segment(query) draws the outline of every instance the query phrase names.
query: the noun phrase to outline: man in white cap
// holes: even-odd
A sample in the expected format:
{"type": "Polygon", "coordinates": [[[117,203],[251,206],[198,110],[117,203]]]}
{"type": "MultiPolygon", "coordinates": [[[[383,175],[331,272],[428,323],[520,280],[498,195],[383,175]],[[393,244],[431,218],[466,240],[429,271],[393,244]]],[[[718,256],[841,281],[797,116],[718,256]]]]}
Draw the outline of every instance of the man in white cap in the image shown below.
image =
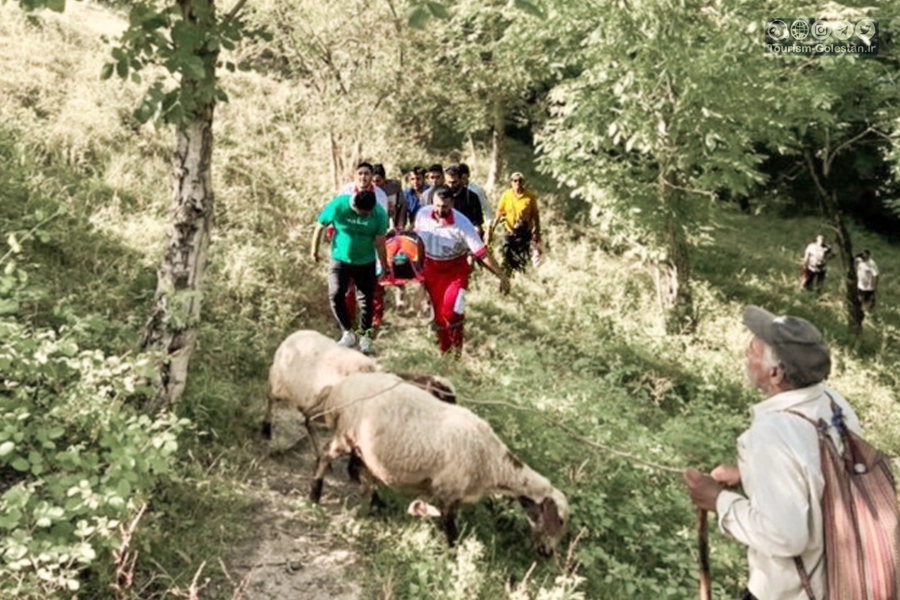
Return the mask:
{"type": "MultiPolygon", "coordinates": [[[[820,462],[817,432],[806,420],[787,411],[799,413],[817,422],[820,418],[831,424],[834,410],[839,409],[849,430],[859,432],[858,419],[846,400],[822,382],[829,374],[831,365],[829,351],[816,327],[802,318],[775,315],[756,306],[747,306],[742,321],[754,335],[745,354],[745,368],[748,382],[767,398],[751,407],[752,425],[737,439],[738,465],[718,465],[708,476],[689,468],[683,477],[692,501],[698,508],[717,511],[720,530],[748,546],[749,581],[741,597],[745,600],[804,600],[808,597],[802,586],[798,557],[817,598],[827,598],[822,505],[824,482],[820,462]],[[744,495],[735,489],[741,485],[744,495]]],[[[831,426],[828,431],[841,449],[840,441],[831,426]]]]}

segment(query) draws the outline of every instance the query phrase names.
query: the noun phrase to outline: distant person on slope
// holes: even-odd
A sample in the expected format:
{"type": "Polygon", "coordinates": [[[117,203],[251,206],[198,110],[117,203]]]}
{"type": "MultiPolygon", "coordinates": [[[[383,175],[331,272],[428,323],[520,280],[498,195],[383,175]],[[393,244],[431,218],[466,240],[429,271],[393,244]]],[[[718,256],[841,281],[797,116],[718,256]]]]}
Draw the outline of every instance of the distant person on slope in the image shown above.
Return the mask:
{"type": "Polygon", "coordinates": [[[430,205],[432,202],[432,195],[435,189],[445,184],[443,166],[439,163],[435,163],[427,168],[425,175],[425,180],[426,186],[421,198],[421,206],[430,205]]]}
{"type": "Polygon", "coordinates": [[[815,290],[818,294],[822,292],[826,270],[826,263],[832,256],[832,249],[824,242],[824,236],[820,234],[816,238],[816,240],[808,245],[805,250],[802,266],[801,285],[802,289],[809,291],[815,290]]]}
{"type": "Polygon", "coordinates": [[[403,227],[410,227],[414,226],[416,214],[422,205],[422,197],[425,190],[424,183],[425,175],[425,171],[422,167],[414,166],[407,174],[407,181],[408,187],[404,189],[403,193],[406,221],[403,227]]]}
{"type": "Polygon", "coordinates": [[[374,168],[372,164],[363,160],[357,166],[354,176],[354,180],[346,185],[340,192],[343,193],[354,195],[362,191],[370,191],[374,192],[377,203],[386,213],[390,214],[391,208],[387,195],[383,190],[374,183],[374,168]]]}
{"type": "Polygon", "coordinates": [[[310,255],[314,262],[319,261],[318,249],[324,228],[332,225],[334,229],[328,278],[329,299],[333,315],[343,331],[338,344],[353,348],[357,343],[357,336],[352,330],[352,321],[345,302],[346,293],[351,282],[355,284],[357,300],[360,307],[359,349],[365,354],[372,353],[372,338],[373,293],[376,285],[376,256],[390,269],[386,258],[384,237],[388,226],[387,214],[381,206],[377,204],[374,191],[361,191],[355,194],[339,194],[320,212],[311,240],[310,255]]]}
{"type": "Polygon", "coordinates": [[[877,266],[868,249],[864,249],[855,259],[855,263],[857,278],[858,297],[865,313],[869,314],[873,311],[875,303],[875,294],[879,279],[879,271],[877,266]]]}
{"type": "Polygon", "coordinates": [[[537,265],[541,252],[540,244],[541,236],[541,228],[539,210],[535,194],[524,186],[524,176],[517,171],[511,175],[511,187],[505,191],[500,200],[495,217],[487,232],[487,245],[491,244],[494,231],[499,224],[503,223],[505,235],[502,248],[504,270],[509,274],[515,271],[525,271],[529,258],[537,265]]]}
{"type": "Polygon", "coordinates": [[[445,186],[437,186],[434,190],[432,199],[433,205],[421,208],[417,214],[415,231],[420,237],[425,257],[423,273],[425,287],[433,306],[434,320],[440,351],[446,354],[452,350],[455,357],[460,357],[463,346],[464,296],[471,268],[467,258],[471,254],[500,279],[500,293],[508,293],[510,285],[509,279],[490,254],[474,226],[465,215],[454,209],[451,191],[445,186]]]}
{"type": "Polygon", "coordinates": [[[449,165],[444,172],[444,180],[451,193],[454,210],[458,211],[467,217],[475,227],[479,235],[483,239],[484,218],[480,200],[475,192],[471,191],[466,184],[459,165],[449,165]]]}

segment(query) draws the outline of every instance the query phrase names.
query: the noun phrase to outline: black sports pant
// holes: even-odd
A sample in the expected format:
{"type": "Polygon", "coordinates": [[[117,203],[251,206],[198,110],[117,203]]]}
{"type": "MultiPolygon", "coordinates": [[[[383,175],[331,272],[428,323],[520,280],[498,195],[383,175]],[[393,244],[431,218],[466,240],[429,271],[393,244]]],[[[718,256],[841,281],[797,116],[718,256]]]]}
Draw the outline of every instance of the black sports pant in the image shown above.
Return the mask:
{"type": "Polygon", "coordinates": [[[360,326],[363,331],[371,330],[372,324],[374,287],[376,283],[376,265],[375,261],[362,265],[356,265],[342,262],[332,258],[329,266],[328,285],[330,305],[334,316],[344,331],[351,330],[352,326],[351,320],[344,300],[350,281],[355,284],[356,290],[357,303],[360,309],[360,326]]]}

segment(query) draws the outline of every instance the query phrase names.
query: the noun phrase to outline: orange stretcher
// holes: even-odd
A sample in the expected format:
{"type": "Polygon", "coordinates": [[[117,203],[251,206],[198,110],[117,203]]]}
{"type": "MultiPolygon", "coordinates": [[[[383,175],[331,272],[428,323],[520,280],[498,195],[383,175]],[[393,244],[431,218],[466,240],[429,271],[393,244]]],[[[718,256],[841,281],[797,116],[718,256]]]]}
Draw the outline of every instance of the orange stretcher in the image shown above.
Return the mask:
{"type": "Polygon", "coordinates": [[[379,283],[383,286],[401,286],[414,282],[422,283],[423,279],[422,268],[425,256],[420,256],[419,237],[413,231],[404,231],[402,232],[389,232],[385,238],[386,258],[392,264],[393,277],[389,276],[379,264],[379,283]]]}

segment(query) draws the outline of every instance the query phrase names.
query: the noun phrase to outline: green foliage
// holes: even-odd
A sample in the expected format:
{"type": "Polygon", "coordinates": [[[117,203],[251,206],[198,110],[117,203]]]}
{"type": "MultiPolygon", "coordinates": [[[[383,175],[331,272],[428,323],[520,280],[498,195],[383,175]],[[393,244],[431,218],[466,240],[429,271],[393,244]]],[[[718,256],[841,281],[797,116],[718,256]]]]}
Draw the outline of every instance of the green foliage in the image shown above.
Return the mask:
{"type": "Polygon", "coordinates": [[[433,19],[449,19],[450,15],[446,7],[442,3],[433,1],[419,2],[414,1],[409,3],[408,10],[407,22],[410,28],[417,30],[422,30],[433,19]]]}
{"type": "MultiPolygon", "coordinates": [[[[330,192],[328,120],[350,148],[353,133],[365,132],[366,151],[379,156],[430,156],[412,132],[394,147],[404,103],[372,105],[392,45],[375,44],[374,66],[355,72],[351,87],[360,90],[360,104],[340,105],[337,93],[317,104],[315,85],[336,86],[332,76],[221,71],[221,83],[232,102],[218,107],[213,171],[218,215],[197,348],[179,417],[196,424],[189,429],[171,416],[154,423],[133,414],[128,403],[141,398],[144,358],[130,354],[154,286],[153,272],[170,200],[166,133],[136,122],[127,112],[140,96],[136,82],[114,86],[93,80],[105,58],[88,35],[50,14],[43,28],[26,24],[5,7],[0,32],[16,42],[0,46],[11,67],[0,75],[0,257],[0,302],[7,306],[0,345],[0,406],[4,415],[0,452],[0,519],[14,519],[20,533],[6,546],[48,552],[41,575],[32,567],[12,573],[5,555],[0,565],[3,587],[22,580],[17,598],[70,597],[67,579],[78,579],[83,597],[107,598],[112,578],[110,552],[120,541],[118,528],[142,501],[150,501],[131,546],[140,553],[135,575],[152,597],[187,587],[200,565],[228,562],[259,507],[247,506],[263,472],[254,434],[264,405],[266,368],[280,339],[301,326],[331,332],[323,270],[306,259],[309,225],[330,192]]],[[[531,169],[530,154],[515,146],[509,156],[538,187],[548,249],[542,267],[514,280],[512,295],[500,298],[490,274],[476,270],[467,300],[466,351],[458,364],[440,360],[425,322],[401,319],[388,307],[388,324],[378,341],[379,360],[389,369],[447,373],[460,392],[461,402],[486,418],[514,452],[568,495],[573,515],[557,561],[538,561],[528,542],[527,519],[512,499],[486,499],[461,513],[460,549],[449,551],[436,525],[407,520],[405,495],[389,495],[386,515],[356,515],[354,499],[333,510],[352,515],[343,535],[363,557],[353,578],[365,584],[370,598],[691,598],[696,591],[695,514],[673,469],[734,461],[736,437],[748,424],[747,409],[758,397],[742,386],[741,358],[748,335],[738,320],[745,302],[806,317],[820,326],[834,351],[832,384],[854,403],[873,442],[900,456],[900,416],[896,409],[900,312],[887,300],[900,294],[895,278],[884,277],[879,304],[855,350],[839,325],[837,282],[830,272],[821,299],[796,293],[800,243],[824,227],[818,219],[780,220],[768,214],[740,215],[721,202],[694,209],[709,218],[687,231],[694,250],[694,301],[703,318],[693,336],[665,335],[650,269],[658,254],[644,246],[651,234],[592,226],[623,206],[601,199],[632,185],[649,192],[626,209],[647,212],[654,207],[646,159],[619,179],[598,179],[593,154],[571,154],[584,195],[597,200],[592,218],[565,211],[573,200],[531,169]]],[[[578,62],[559,61],[563,52],[543,53],[554,78],[603,68],[592,49],[579,54],[592,8],[582,2],[565,9],[548,3],[541,45],[555,38],[578,62]]],[[[746,578],[744,548],[710,529],[715,597],[734,597],[746,578]]],[[[885,274],[900,272],[895,246],[854,227],[853,237],[871,248],[885,274]]],[[[224,577],[208,566],[204,573],[221,584],[204,589],[204,597],[233,597],[224,577]]],[[[384,19],[386,5],[355,14],[342,4],[336,18],[384,19]]],[[[508,35],[535,34],[528,17],[508,25],[508,35]]],[[[462,67],[475,57],[475,42],[455,55],[462,67]]],[[[485,14],[471,16],[473,31],[489,31],[485,14]]],[[[710,130],[728,129],[730,119],[710,116],[710,130]]],[[[330,527],[342,520],[323,520],[321,509],[298,506],[330,527]]],[[[237,54],[264,60],[262,43],[237,54]]],[[[573,137],[591,129],[587,119],[573,122],[573,137]]],[[[637,117],[621,126],[643,128],[637,117]]],[[[771,196],[763,207],[787,200],[771,196]]]]}
{"type": "Polygon", "coordinates": [[[41,146],[42,137],[26,135],[28,117],[10,110],[16,117],[0,127],[0,181],[4,194],[0,216],[0,306],[4,307],[0,320],[0,555],[0,596],[41,599],[71,596],[88,581],[84,572],[107,573],[112,570],[111,554],[123,541],[123,526],[141,504],[148,502],[159,482],[171,476],[178,438],[189,423],[173,414],[152,418],[137,413],[131,406],[143,396],[148,360],[120,346],[124,329],[133,341],[135,332],[126,323],[109,321],[99,311],[123,320],[134,307],[129,287],[135,283],[114,282],[112,276],[130,278],[135,269],[119,246],[109,242],[70,200],[77,196],[98,214],[108,196],[100,194],[97,180],[81,179],[77,165],[43,160],[59,149],[41,146]],[[120,314],[117,309],[126,299],[130,307],[120,314]],[[103,269],[111,258],[119,269],[103,269]]]}
{"type": "Polygon", "coordinates": [[[430,523],[414,523],[401,526],[386,524],[375,528],[361,520],[352,520],[346,525],[345,534],[372,548],[371,570],[373,577],[368,583],[369,593],[405,599],[426,598],[438,600],[488,599],[506,597],[516,600],[583,600],[586,596],[580,589],[584,579],[576,574],[562,574],[556,577],[546,568],[522,570],[515,566],[510,573],[504,570],[510,567],[492,548],[494,541],[487,545],[473,535],[464,534],[454,550],[449,552],[437,529],[430,523]],[[392,545],[389,553],[383,550],[385,544],[392,545]],[[510,581],[517,581],[513,589],[510,581]]]}
{"type": "Polygon", "coordinates": [[[551,90],[552,117],[540,138],[541,166],[620,222],[638,226],[639,235],[663,236],[667,200],[678,188],[700,194],[690,197],[689,208],[681,217],[686,225],[703,220],[703,199],[719,189],[744,195],[763,180],[758,168],[762,158],[753,149],[753,129],[762,126],[776,115],[758,110],[758,103],[771,95],[781,95],[766,75],[771,66],[755,48],[754,30],[746,25],[756,20],[758,7],[752,1],[704,7],[700,4],[643,3],[629,10],[597,11],[590,15],[596,32],[584,39],[584,51],[574,58],[585,70],[551,90]],[[599,178],[607,185],[592,185],[599,178]]]}
{"type": "Polygon", "coordinates": [[[96,563],[121,541],[120,523],[128,519],[138,505],[146,501],[153,486],[168,473],[179,435],[188,422],[168,414],[155,419],[133,413],[126,402],[140,392],[148,361],[107,355],[89,348],[92,340],[75,326],[58,331],[28,327],[13,316],[0,317],[0,413],[4,424],[0,432],[0,589],[5,595],[16,590],[19,598],[47,598],[58,592],[78,590],[80,571],[96,563]]]}

